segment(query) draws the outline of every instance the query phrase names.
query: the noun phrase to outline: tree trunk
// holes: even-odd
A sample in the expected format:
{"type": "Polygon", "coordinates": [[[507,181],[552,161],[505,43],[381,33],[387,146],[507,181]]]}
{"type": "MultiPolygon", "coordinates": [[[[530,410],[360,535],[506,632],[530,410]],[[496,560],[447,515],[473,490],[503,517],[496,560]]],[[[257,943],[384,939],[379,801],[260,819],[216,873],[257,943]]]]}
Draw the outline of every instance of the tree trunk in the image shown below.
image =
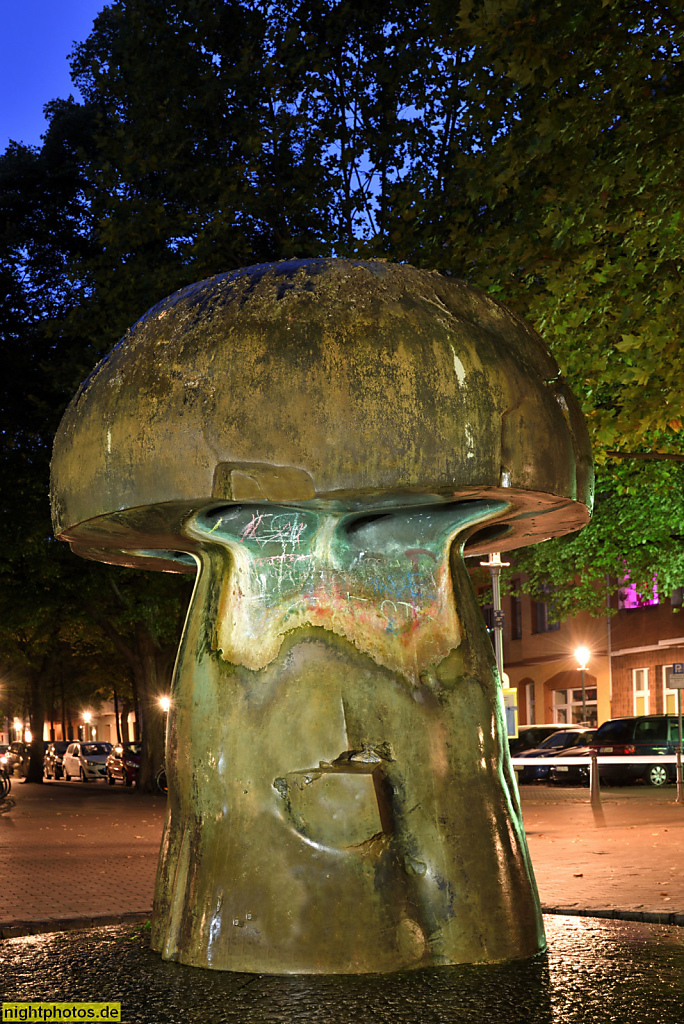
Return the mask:
{"type": "Polygon", "coordinates": [[[129,744],[131,740],[129,733],[129,715],[132,709],[132,703],[128,700],[123,700],[121,707],[121,742],[124,744],[129,744]]]}
{"type": "Polygon", "coordinates": [[[118,697],[116,688],[113,689],[113,699],[115,715],[116,733],[118,745],[122,742],[121,731],[121,726],[119,716],[119,708],[118,697]]]}
{"type": "Polygon", "coordinates": [[[30,725],[32,737],[30,747],[30,757],[28,770],[25,781],[29,783],[43,783],[43,759],[44,755],[43,736],[45,720],[45,694],[42,682],[42,673],[36,671],[32,673],[29,682],[29,695],[30,699],[29,712],[30,725]]]}
{"type": "Polygon", "coordinates": [[[54,742],[55,738],[55,729],[54,725],[55,711],[55,683],[53,678],[51,685],[50,708],[50,741],[54,742]]]}
{"type": "Polygon", "coordinates": [[[67,741],[67,732],[66,709],[64,686],[64,681],[62,678],[60,682],[61,702],[61,712],[62,734],[62,740],[67,741]]]}
{"type": "Polygon", "coordinates": [[[138,676],[142,676],[144,670],[139,664],[139,658],[131,673],[131,681],[133,697],[134,723],[134,740],[138,742],[142,740],[144,724],[144,719],[141,710],[138,682],[138,676]]]}
{"type": "MultiPolygon", "coordinates": [[[[165,716],[159,703],[159,697],[170,692],[170,678],[176,652],[176,645],[162,648],[153,634],[144,622],[137,622],[133,638],[123,638],[109,620],[100,614],[97,608],[90,606],[87,611],[127,661],[131,671],[131,680],[136,721],[136,738],[142,742],[141,765],[136,785],[144,792],[151,792],[156,790],[155,775],[164,762],[164,742],[165,716]]],[[[128,741],[127,721],[122,723],[123,743],[128,741]]]]}
{"type": "Polygon", "coordinates": [[[159,703],[159,698],[170,691],[168,652],[161,649],[147,629],[141,625],[136,632],[137,647],[139,654],[139,666],[135,673],[135,681],[139,705],[142,710],[142,754],[140,771],[138,775],[137,786],[142,792],[153,792],[156,788],[155,777],[158,770],[164,764],[165,748],[165,715],[159,703]]]}

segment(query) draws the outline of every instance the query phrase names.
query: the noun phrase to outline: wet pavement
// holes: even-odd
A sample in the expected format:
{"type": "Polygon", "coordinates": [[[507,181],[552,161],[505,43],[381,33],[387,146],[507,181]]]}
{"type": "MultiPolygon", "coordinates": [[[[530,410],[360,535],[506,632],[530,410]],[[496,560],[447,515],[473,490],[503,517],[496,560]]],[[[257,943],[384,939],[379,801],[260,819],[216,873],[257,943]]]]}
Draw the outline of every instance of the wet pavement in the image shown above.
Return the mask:
{"type": "Polygon", "coordinates": [[[164,962],[150,950],[145,928],[118,927],[9,939],[0,944],[0,973],[3,999],[15,1001],[121,1001],[123,1021],[133,1024],[332,1024],[417,1024],[669,1024],[680,1024],[684,1018],[684,928],[557,916],[545,918],[549,952],[526,961],[494,965],[432,969],[390,975],[281,977],[213,972],[164,962]]]}

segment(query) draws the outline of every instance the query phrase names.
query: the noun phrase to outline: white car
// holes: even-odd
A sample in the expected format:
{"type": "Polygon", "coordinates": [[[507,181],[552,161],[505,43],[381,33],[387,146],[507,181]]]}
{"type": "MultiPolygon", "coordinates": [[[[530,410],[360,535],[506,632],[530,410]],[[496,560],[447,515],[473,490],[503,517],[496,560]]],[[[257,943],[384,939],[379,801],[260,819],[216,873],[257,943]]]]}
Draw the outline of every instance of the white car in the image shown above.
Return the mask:
{"type": "Polygon", "coordinates": [[[72,777],[80,778],[84,782],[106,778],[106,761],[113,745],[107,742],[91,741],[79,741],[70,743],[63,757],[63,779],[68,782],[72,777]]]}

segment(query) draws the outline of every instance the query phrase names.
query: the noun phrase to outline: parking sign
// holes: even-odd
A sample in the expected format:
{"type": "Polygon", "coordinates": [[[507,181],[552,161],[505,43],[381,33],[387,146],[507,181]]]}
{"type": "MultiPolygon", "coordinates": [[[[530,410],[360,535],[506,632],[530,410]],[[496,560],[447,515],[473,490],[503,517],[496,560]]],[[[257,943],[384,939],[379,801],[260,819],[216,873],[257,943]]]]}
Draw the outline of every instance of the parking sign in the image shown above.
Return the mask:
{"type": "Polygon", "coordinates": [[[667,684],[670,689],[684,689],[684,662],[682,663],[674,663],[671,668],[670,677],[667,684]]]}

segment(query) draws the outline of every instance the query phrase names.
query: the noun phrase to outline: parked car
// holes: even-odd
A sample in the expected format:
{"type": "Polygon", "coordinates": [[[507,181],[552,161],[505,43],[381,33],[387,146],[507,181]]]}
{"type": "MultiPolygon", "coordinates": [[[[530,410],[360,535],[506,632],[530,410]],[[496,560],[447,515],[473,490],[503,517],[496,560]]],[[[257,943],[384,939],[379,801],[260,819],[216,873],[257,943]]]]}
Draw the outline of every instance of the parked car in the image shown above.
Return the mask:
{"type": "MultiPolygon", "coordinates": [[[[579,764],[575,766],[565,765],[549,765],[549,782],[565,785],[590,785],[590,765],[579,764]]],[[[563,757],[590,758],[595,749],[589,745],[569,747],[561,752],[563,757]]]]}
{"type": "Polygon", "coordinates": [[[509,749],[512,756],[518,756],[525,751],[538,748],[545,739],[564,728],[562,724],[550,724],[544,724],[520,726],[518,732],[518,736],[509,738],[509,749]]]}
{"type": "Polygon", "coordinates": [[[121,780],[126,786],[130,786],[136,781],[141,761],[141,755],[142,747],[141,743],[136,742],[127,744],[121,744],[114,746],[106,761],[106,774],[108,783],[113,786],[117,780],[121,780]]]}
{"type": "Polygon", "coordinates": [[[517,756],[534,762],[523,768],[516,766],[516,776],[520,784],[549,779],[550,766],[537,763],[539,760],[564,754],[566,749],[588,744],[592,741],[595,731],[580,727],[564,727],[542,741],[536,749],[525,751],[517,756]]]}
{"type": "Polygon", "coordinates": [[[53,741],[48,744],[44,757],[44,774],[46,778],[57,780],[63,778],[63,756],[68,746],[68,742],[64,741],[53,741]]]}
{"type": "Polygon", "coordinates": [[[89,741],[77,741],[69,744],[63,756],[63,773],[65,781],[69,782],[71,777],[78,777],[84,782],[106,778],[106,760],[112,749],[112,744],[107,742],[89,741]]]}
{"type": "Polygon", "coordinates": [[[599,775],[601,780],[620,783],[640,779],[653,786],[660,786],[676,779],[676,764],[657,764],[661,756],[676,753],[678,742],[678,718],[674,715],[647,715],[612,719],[602,724],[596,732],[591,745],[599,755],[611,755],[625,758],[624,764],[599,764],[599,775]],[[654,757],[654,763],[636,763],[629,761],[632,756],[654,757]]]}
{"type": "Polygon", "coordinates": [[[9,746],[2,758],[3,763],[10,776],[18,772],[21,776],[27,776],[30,754],[29,744],[22,741],[13,741],[9,746]]]}

